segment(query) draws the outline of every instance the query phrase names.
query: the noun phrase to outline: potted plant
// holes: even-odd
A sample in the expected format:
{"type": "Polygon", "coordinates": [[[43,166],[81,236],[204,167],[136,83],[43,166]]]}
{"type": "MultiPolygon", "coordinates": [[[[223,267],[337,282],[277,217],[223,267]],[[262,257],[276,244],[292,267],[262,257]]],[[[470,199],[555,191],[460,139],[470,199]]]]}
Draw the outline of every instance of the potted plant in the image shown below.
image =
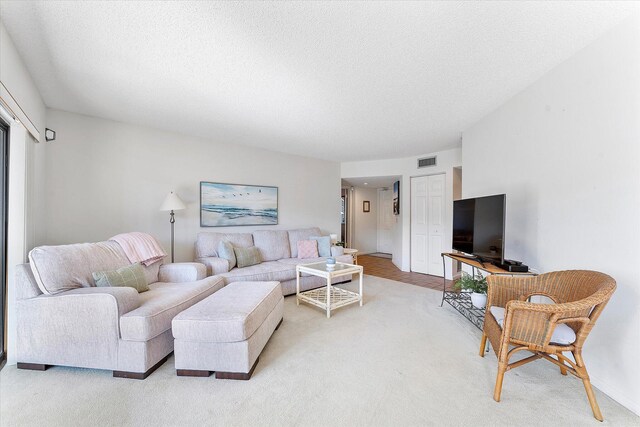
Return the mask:
{"type": "Polygon", "coordinates": [[[480,272],[476,272],[475,277],[463,271],[462,277],[455,282],[454,289],[471,291],[471,300],[473,306],[480,309],[485,308],[487,299],[487,291],[488,287],[486,277],[483,277],[480,272]]]}

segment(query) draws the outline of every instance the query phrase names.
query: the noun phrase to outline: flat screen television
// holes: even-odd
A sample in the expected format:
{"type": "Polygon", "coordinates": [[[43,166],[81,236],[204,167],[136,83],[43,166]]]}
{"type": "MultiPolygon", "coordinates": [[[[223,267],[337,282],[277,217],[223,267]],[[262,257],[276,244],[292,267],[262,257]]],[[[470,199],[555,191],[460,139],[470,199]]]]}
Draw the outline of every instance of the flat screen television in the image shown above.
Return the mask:
{"type": "Polygon", "coordinates": [[[452,249],[480,258],[483,261],[495,263],[504,263],[504,257],[506,194],[466,199],[454,201],[452,249]]]}

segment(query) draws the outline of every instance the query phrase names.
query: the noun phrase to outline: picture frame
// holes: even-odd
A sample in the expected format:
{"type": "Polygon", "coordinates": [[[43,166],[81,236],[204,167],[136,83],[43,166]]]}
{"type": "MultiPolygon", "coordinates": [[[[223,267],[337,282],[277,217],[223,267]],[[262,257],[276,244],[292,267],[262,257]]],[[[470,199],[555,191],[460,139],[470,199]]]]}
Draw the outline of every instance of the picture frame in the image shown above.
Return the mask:
{"type": "Polygon", "coordinates": [[[363,212],[367,213],[370,212],[370,201],[363,201],[363,212]]]}
{"type": "Polygon", "coordinates": [[[393,214],[395,215],[399,215],[400,213],[400,181],[395,181],[393,185],[393,214]]]}
{"type": "Polygon", "coordinates": [[[237,184],[214,182],[200,181],[200,227],[209,227],[249,226],[264,225],[278,225],[278,187],[272,186],[237,184]]]}

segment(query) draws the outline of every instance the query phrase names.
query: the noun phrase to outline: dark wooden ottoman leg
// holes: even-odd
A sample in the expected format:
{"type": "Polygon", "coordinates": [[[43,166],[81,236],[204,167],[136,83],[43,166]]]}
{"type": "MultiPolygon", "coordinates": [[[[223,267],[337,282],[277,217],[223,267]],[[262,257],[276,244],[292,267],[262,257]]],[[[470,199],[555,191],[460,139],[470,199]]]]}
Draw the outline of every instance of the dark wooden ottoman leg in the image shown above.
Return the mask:
{"type": "Polygon", "coordinates": [[[221,379],[244,380],[249,380],[253,373],[260,358],[258,357],[248,373],[244,373],[222,372],[215,372],[215,379],[221,379]]]}
{"type": "Polygon", "coordinates": [[[31,370],[44,371],[48,369],[51,365],[28,363],[17,362],[17,368],[20,369],[31,370]]]}
{"type": "Polygon", "coordinates": [[[203,370],[194,370],[182,369],[178,369],[176,370],[177,376],[181,376],[202,377],[208,377],[211,375],[211,371],[203,370]]]}

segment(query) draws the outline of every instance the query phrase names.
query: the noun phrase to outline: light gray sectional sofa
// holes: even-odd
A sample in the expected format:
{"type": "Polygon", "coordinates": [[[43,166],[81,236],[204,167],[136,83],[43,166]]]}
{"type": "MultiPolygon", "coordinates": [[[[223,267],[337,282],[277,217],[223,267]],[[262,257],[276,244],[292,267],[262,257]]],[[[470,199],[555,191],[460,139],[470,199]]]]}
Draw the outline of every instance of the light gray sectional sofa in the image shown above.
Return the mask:
{"type": "MultiPolygon", "coordinates": [[[[296,265],[325,261],[326,257],[298,259],[297,242],[301,240],[307,240],[312,236],[322,236],[321,230],[314,227],[310,228],[291,230],[260,230],[249,233],[229,233],[203,232],[199,233],[195,247],[196,253],[195,261],[206,265],[208,275],[218,275],[223,278],[226,284],[239,281],[281,281],[283,295],[290,295],[296,293],[296,265]],[[235,247],[258,247],[262,260],[261,264],[240,268],[229,268],[229,263],[226,259],[218,257],[217,249],[221,239],[229,242],[235,247]]],[[[325,279],[319,277],[304,275],[301,279],[300,290],[308,290],[326,285],[325,279]]],[[[349,255],[336,256],[336,262],[353,263],[353,258],[349,255]]]]}
{"type": "Polygon", "coordinates": [[[150,290],[139,294],[135,289],[127,287],[95,287],[92,272],[114,270],[131,264],[119,245],[113,241],[93,243],[37,247],[29,255],[30,263],[18,266],[17,301],[17,358],[19,368],[45,370],[48,364],[112,370],[114,376],[143,379],[165,360],[173,350],[174,342],[171,330],[171,322],[176,315],[212,294],[225,285],[220,277],[206,277],[205,265],[194,263],[180,263],[163,265],[159,262],[144,268],[150,290]]]}

